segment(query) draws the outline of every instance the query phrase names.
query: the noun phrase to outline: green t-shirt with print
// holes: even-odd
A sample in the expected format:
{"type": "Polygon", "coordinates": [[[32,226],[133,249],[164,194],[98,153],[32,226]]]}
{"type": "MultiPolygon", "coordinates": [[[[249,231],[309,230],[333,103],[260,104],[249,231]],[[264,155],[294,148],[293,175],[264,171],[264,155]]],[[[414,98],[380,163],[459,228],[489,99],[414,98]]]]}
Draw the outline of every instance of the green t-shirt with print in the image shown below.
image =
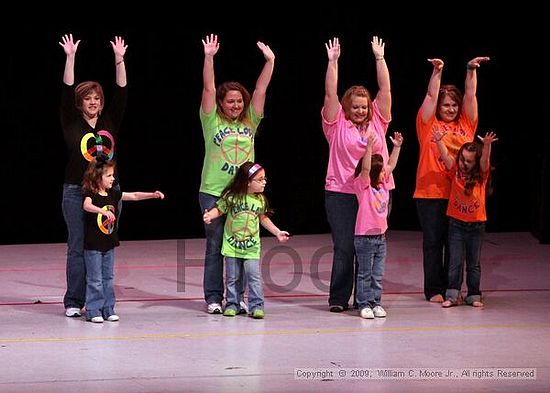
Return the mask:
{"type": "Polygon", "coordinates": [[[234,199],[230,195],[227,199],[221,198],[217,203],[218,210],[227,215],[224,229],[222,251],[222,255],[235,258],[252,259],[259,259],[261,250],[260,239],[260,216],[265,214],[265,200],[262,194],[247,194],[235,202],[230,210],[229,206],[234,199]]]}
{"type": "Polygon", "coordinates": [[[223,190],[234,176],[241,164],[247,161],[254,161],[254,139],[256,131],[261,119],[256,113],[252,105],[249,105],[248,114],[251,121],[250,126],[242,123],[228,121],[219,116],[215,106],[211,113],[205,113],[200,109],[200,117],[205,145],[205,152],[201,178],[200,192],[207,193],[216,196],[220,196],[223,190]]]}

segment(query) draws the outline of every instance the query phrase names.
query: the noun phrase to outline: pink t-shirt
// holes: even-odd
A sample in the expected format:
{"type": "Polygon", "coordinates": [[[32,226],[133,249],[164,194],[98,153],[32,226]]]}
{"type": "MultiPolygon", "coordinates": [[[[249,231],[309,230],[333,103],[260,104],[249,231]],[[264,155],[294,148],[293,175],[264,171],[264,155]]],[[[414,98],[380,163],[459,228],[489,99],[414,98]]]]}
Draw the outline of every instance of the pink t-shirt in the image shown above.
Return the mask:
{"type": "Polygon", "coordinates": [[[371,188],[370,179],[366,180],[359,176],[354,179],[353,186],[357,197],[359,206],[356,220],[355,231],[355,235],[380,235],[385,233],[388,227],[387,221],[389,197],[389,193],[384,184],[380,184],[379,189],[371,188]]]}
{"type": "MultiPolygon", "coordinates": [[[[378,107],[376,100],[373,100],[373,116],[366,130],[360,132],[351,121],[345,119],[345,114],[340,104],[336,120],[330,123],[323,117],[324,107],[321,112],[323,130],[329,145],[329,156],[325,186],[325,190],[353,194],[354,190],[353,183],[355,170],[358,162],[364,155],[367,143],[367,136],[369,132],[375,132],[376,138],[372,153],[382,155],[385,164],[387,164],[389,157],[388,149],[386,141],[386,134],[391,117],[387,120],[383,118],[378,107]]],[[[390,174],[385,185],[386,189],[390,190],[395,188],[394,179],[390,174]]]]}

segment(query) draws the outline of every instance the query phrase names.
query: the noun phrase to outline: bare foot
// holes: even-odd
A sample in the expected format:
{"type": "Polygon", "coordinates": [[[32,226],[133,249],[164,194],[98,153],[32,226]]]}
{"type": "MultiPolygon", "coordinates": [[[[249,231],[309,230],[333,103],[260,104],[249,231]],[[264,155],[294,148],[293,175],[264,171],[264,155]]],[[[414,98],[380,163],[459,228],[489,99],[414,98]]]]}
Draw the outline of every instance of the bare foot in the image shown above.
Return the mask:
{"type": "Polygon", "coordinates": [[[446,300],[441,304],[443,308],[447,308],[452,307],[457,305],[457,303],[453,301],[449,300],[446,300]]]}
{"type": "Polygon", "coordinates": [[[475,301],[471,303],[472,307],[480,308],[484,307],[484,304],[480,301],[475,301]]]}
{"type": "Polygon", "coordinates": [[[440,294],[439,294],[432,296],[429,300],[429,302],[436,303],[443,303],[444,300],[442,295],[440,294]]]}

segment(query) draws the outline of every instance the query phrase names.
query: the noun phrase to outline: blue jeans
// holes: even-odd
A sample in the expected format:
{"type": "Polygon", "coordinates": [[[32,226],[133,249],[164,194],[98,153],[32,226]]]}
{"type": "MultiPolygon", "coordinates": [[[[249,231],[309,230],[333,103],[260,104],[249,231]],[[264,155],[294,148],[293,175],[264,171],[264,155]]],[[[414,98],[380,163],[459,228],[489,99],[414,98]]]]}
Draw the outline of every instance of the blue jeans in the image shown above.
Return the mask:
{"type": "Polygon", "coordinates": [[[351,194],[328,191],[325,191],[325,204],[327,219],[331,228],[331,233],[334,253],[332,266],[329,299],[329,305],[332,306],[338,305],[347,308],[352,291],[354,282],[355,254],[354,239],[355,233],[355,224],[358,207],[358,203],[355,194],[351,194]]]}
{"type": "Polygon", "coordinates": [[[111,315],[115,314],[114,308],[116,300],[114,290],[114,248],[105,252],[94,250],[84,250],[84,254],[87,272],[86,307],[86,319],[90,321],[93,317],[102,316],[105,320],[111,315]]]}
{"type": "Polygon", "coordinates": [[[468,291],[466,299],[466,304],[471,304],[475,301],[481,301],[480,281],[481,275],[480,259],[482,243],[485,231],[485,223],[481,222],[469,223],[450,218],[449,223],[449,255],[450,253],[448,280],[449,284],[446,293],[446,299],[453,301],[457,300],[462,286],[464,265],[463,262],[465,259],[467,277],[466,279],[468,291]]]}
{"type": "MultiPolygon", "coordinates": [[[[225,220],[225,215],[215,219],[208,225],[204,224],[206,241],[206,246],[204,264],[204,274],[203,283],[204,297],[207,304],[214,303],[222,303],[224,293],[223,278],[223,257],[221,253],[225,220]]],[[[204,193],[199,192],[199,202],[201,210],[201,216],[207,210],[215,207],[219,197],[204,193]]]]}
{"type": "Polygon", "coordinates": [[[356,236],[354,241],[358,264],[356,284],[356,300],[358,308],[361,309],[368,307],[372,308],[376,306],[380,305],[382,292],[382,280],[385,268],[386,250],[386,239],[384,234],[380,235],[376,235],[356,236]]]}
{"type": "Polygon", "coordinates": [[[424,293],[427,300],[438,294],[443,296],[447,287],[448,265],[449,261],[448,244],[448,219],[446,212],[448,203],[448,199],[416,199],[418,217],[423,233],[423,259],[424,281],[424,293]]]}
{"type": "Polygon", "coordinates": [[[257,309],[264,310],[264,298],[261,280],[261,273],[259,259],[249,259],[226,257],[226,283],[227,291],[226,304],[225,309],[231,308],[238,312],[240,309],[240,303],[243,298],[242,290],[243,286],[242,280],[243,274],[248,282],[248,304],[250,313],[257,309]]]}
{"type": "Polygon", "coordinates": [[[83,208],[83,197],[80,185],[70,184],[63,184],[62,210],[68,232],[66,272],[67,288],[64,298],[64,304],[65,308],[73,307],[79,309],[84,308],[86,292],[86,268],[84,260],[84,238],[85,216],[83,208]]]}

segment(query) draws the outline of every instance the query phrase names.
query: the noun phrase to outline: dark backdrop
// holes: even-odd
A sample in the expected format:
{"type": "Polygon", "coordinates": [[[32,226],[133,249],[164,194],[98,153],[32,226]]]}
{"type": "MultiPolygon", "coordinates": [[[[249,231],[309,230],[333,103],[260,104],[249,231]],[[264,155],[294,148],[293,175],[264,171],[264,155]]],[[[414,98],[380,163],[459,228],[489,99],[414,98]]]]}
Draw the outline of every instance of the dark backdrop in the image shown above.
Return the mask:
{"type": "Polygon", "coordinates": [[[64,242],[67,236],[60,206],[66,152],[59,122],[59,96],[65,57],[58,43],[62,34],[69,32],[82,41],[76,56],[76,81],[97,80],[105,87],[107,98],[114,82],[114,61],[109,39],[121,34],[129,46],[125,59],[129,86],[129,103],[117,146],[121,187],[126,191],[159,189],[166,193],[165,201],[125,202],[119,231],[123,240],[203,237],[202,221],[197,199],[204,149],[198,114],[201,94],[203,53],[201,40],[208,32],[218,33],[221,46],[215,58],[216,82],[240,80],[251,92],[264,61],[254,42],[262,39],[277,54],[274,75],[268,91],[265,112],[256,141],[256,160],[265,166],[269,180],[266,192],[275,211],[274,222],[295,234],[329,232],[325,216],[323,189],[328,147],[321,130],[320,111],[322,105],[326,64],[325,41],[337,35],[341,43],[339,94],[352,84],[363,84],[376,94],[375,64],[369,43],[373,34],[386,41],[386,57],[391,76],[393,100],[393,119],[389,131],[400,130],[406,138],[395,174],[396,184],[390,229],[419,230],[412,197],[418,152],[414,120],[425,93],[432,67],[425,59],[438,56],[446,62],[442,81],[463,87],[467,61],[476,56],[492,57],[478,70],[478,94],[480,121],[478,131],[494,130],[500,138],[493,148],[495,194],[488,199],[489,231],[531,231],[544,203],[534,190],[541,189],[540,159],[547,156],[548,138],[545,131],[548,111],[546,66],[540,61],[548,46],[543,41],[544,29],[536,20],[543,14],[531,9],[497,18],[490,14],[455,15],[441,20],[411,15],[405,24],[388,18],[388,10],[367,15],[364,10],[343,11],[322,9],[306,14],[277,9],[249,17],[239,12],[237,17],[213,8],[210,16],[188,14],[177,19],[168,11],[162,15],[152,11],[148,19],[123,16],[104,20],[68,18],[64,21],[21,22],[18,31],[2,31],[3,54],[1,104],[4,119],[2,173],[2,224],[0,244],[64,242]],[[518,33],[512,26],[526,23],[531,27],[518,33]]]}

